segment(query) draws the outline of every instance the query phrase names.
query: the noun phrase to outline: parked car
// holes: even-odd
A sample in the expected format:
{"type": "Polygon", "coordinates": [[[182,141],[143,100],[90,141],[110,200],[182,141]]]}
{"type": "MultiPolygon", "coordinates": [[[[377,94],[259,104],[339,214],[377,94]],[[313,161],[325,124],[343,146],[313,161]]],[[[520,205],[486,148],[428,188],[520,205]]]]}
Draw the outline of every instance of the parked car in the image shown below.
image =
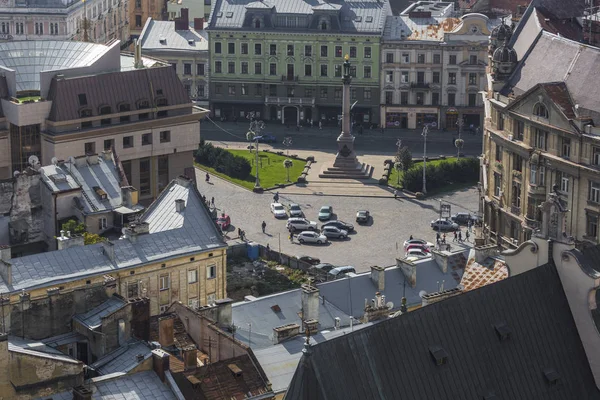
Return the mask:
{"type": "Polygon", "coordinates": [[[217,220],[216,222],[222,231],[227,231],[231,223],[231,220],[229,216],[225,214],[221,214],[221,215],[217,220]]]}
{"type": "Polygon", "coordinates": [[[448,220],[442,219],[438,219],[431,222],[431,227],[436,230],[443,231],[452,231],[460,229],[458,224],[448,220]]]}
{"type": "Polygon", "coordinates": [[[477,216],[470,213],[464,212],[461,212],[454,214],[451,218],[452,221],[460,225],[468,225],[469,223],[473,224],[477,223],[479,219],[477,216]]]}
{"type": "Polygon", "coordinates": [[[405,257],[411,257],[424,258],[431,257],[431,254],[424,251],[420,249],[410,249],[406,252],[405,257]]]}
{"type": "Polygon", "coordinates": [[[332,270],[335,266],[329,263],[320,263],[318,264],[313,266],[312,269],[321,271],[326,272],[328,272],[332,270]]]}
{"type": "Polygon", "coordinates": [[[405,250],[406,250],[408,246],[412,244],[416,244],[421,245],[428,248],[432,248],[435,247],[434,243],[428,242],[422,239],[408,239],[410,240],[406,240],[403,245],[405,250]]]}
{"type": "Polygon", "coordinates": [[[291,232],[308,230],[313,231],[317,231],[317,223],[313,221],[310,221],[304,218],[289,218],[286,224],[286,228],[291,232]]]}
{"type": "Polygon", "coordinates": [[[329,273],[334,279],[340,278],[344,276],[348,273],[356,273],[355,268],[351,266],[340,266],[342,267],[337,267],[330,270],[329,273]]]}
{"type": "Polygon", "coordinates": [[[268,134],[263,134],[265,135],[261,135],[254,137],[255,138],[251,141],[257,141],[260,143],[275,143],[277,142],[277,138],[275,136],[268,134]]]}
{"type": "Polygon", "coordinates": [[[305,255],[303,255],[296,258],[298,258],[298,260],[311,264],[312,266],[320,264],[320,259],[305,255]]]}
{"type": "Polygon", "coordinates": [[[288,207],[288,212],[291,218],[292,217],[302,217],[305,215],[304,214],[299,205],[300,204],[290,204],[288,207]]]}
{"type": "Polygon", "coordinates": [[[272,212],[276,219],[277,218],[287,218],[287,214],[285,209],[283,205],[280,203],[272,203],[270,207],[272,212]]]}
{"type": "Polygon", "coordinates": [[[332,218],[333,212],[332,206],[322,206],[319,211],[318,215],[318,219],[321,221],[326,221],[332,218]]]}
{"type": "Polygon", "coordinates": [[[321,233],[327,237],[329,239],[335,238],[340,239],[346,239],[348,234],[347,230],[342,230],[336,227],[332,226],[326,226],[321,228],[321,233]]]}
{"type": "Polygon", "coordinates": [[[405,246],[405,251],[408,251],[412,249],[417,249],[422,251],[426,253],[430,253],[430,249],[427,247],[423,245],[419,244],[411,244],[406,247],[405,246]]]}
{"type": "Polygon", "coordinates": [[[356,215],[356,222],[361,224],[368,223],[368,222],[370,218],[370,212],[367,210],[359,210],[356,215]]]}
{"type": "Polygon", "coordinates": [[[303,231],[298,234],[297,237],[298,240],[301,244],[308,243],[324,244],[328,242],[328,240],[326,236],[322,234],[316,232],[310,231],[303,231]]]}
{"type": "Polygon", "coordinates": [[[354,231],[354,227],[353,225],[340,220],[332,220],[334,221],[329,221],[324,223],[321,225],[321,229],[328,226],[333,226],[340,229],[345,231],[350,232],[354,231]]]}

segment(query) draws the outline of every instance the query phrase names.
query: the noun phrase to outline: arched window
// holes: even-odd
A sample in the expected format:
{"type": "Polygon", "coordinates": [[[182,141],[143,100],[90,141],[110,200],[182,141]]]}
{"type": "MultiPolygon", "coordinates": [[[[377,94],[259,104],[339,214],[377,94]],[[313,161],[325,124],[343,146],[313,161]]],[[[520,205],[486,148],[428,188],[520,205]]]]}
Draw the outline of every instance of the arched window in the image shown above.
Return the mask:
{"type": "Polygon", "coordinates": [[[321,30],[327,30],[327,22],[325,21],[321,21],[321,30]]]}
{"type": "Polygon", "coordinates": [[[534,106],[533,113],[535,115],[544,118],[548,119],[549,113],[548,115],[548,110],[544,104],[540,103],[536,103],[534,106]]]}
{"type": "Polygon", "coordinates": [[[256,19],[254,22],[254,27],[258,29],[259,28],[261,28],[261,23],[260,19],[256,19]]]}

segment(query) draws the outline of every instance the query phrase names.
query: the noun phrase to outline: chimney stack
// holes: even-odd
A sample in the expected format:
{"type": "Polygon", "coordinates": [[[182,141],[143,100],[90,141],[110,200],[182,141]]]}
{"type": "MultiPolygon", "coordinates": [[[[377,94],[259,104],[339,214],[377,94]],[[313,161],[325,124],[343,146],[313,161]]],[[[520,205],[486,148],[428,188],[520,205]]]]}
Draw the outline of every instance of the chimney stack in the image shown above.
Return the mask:
{"type": "Polygon", "coordinates": [[[61,236],[57,238],[57,244],[58,250],[63,250],[71,247],[80,246],[84,246],[84,239],[83,235],[71,235],[71,231],[67,231],[65,236],[65,230],[60,231],[61,236]]]}
{"type": "Polygon", "coordinates": [[[371,272],[370,277],[373,282],[376,286],[377,287],[377,291],[383,291],[385,288],[385,269],[384,267],[376,266],[371,266],[371,272]]]}
{"type": "Polygon", "coordinates": [[[204,20],[204,18],[194,18],[194,30],[199,31],[203,30],[204,20]]]}
{"type": "Polygon", "coordinates": [[[4,261],[5,262],[10,262],[11,258],[11,248],[7,245],[0,245],[0,260],[4,261]]]}
{"type": "Polygon", "coordinates": [[[116,261],[115,260],[114,244],[110,241],[109,240],[105,240],[101,242],[103,247],[102,251],[105,256],[112,262],[116,261]]]}
{"type": "Polygon", "coordinates": [[[153,370],[164,383],[165,380],[165,374],[169,369],[169,354],[160,349],[152,349],[153,366],[153,370]]]}
{"type": "Polygon", "coordinates": [[[168,347],[174,344],[174,316],[167,316],[159,318],[159,342],[162,347],[168,347]]]}
{"type": "Polygon", "coordinates": [[[175,200],[176,212],[180,213],[184,211],[185,207],[185,200],[181,199],[177,199],[175,200]]]}
{"type": "Polygon", "coordinates": [[[305,321],[319,321],[319,288],[310,285],[303,284],[301,288],[302,293],[301,296],[302,313],[303,311],[302,319],[305,321]]]}
{"type": "Polygon", "coordinates": [[[141,51],[142,43],[140,39],[135,39],[134,44],[134,68],[139,69],[139,68],[143,68],[142,53],[141,51]]]}
{"type": "Polygon", "coordinates": [[[180,16],[179,18],[175,18],[174,23],[175,21],[175,30],[178,31],[182,31],[189,30],[189,13],[188,8],[182,8],[180,12],[180,16]]]}
{"type": "Polygon", "coordinates": [[[197,366],[197,349],[195,345],[191,345],[182,349],[183,356],[184,362],[184,369],[186,370],[195,369],[197,366]]]}
{"type": "Polygon", "coordinates": [[[93,391],[89,389],[84,386],[78,386],[73,388],[73,400],[90,400],[92,399],[93,391]]]}

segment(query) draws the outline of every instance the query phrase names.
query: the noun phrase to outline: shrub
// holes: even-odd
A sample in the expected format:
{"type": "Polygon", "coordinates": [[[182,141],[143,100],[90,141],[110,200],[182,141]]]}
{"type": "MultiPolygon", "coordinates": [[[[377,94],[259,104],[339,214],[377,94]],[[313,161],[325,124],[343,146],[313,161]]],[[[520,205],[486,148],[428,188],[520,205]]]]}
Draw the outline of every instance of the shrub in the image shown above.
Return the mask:
{"type": "Polygon", "coordinates": [[[200,164],[210,167],[231,177],[244,180],[248,178],[252,168],[248,160],[240,156],[236,156],[224,149],[215,147],[210,143],[207,144],[202,140],[199,147],[195,154],[195,161],[200,164]]]}
{"type": "MultiPolygon", "coordinates": [[[[479,160],[475,158],[462,158],[462,159],[451,161],[445,160],[436,165],[428,165],[426,171],[427,188],[431,190],[449,184],[458,184],[477,181],[479,177],[479,160]]],[[[422,166],[420,165],[410,169],[404,173],[402,181],[402,186],[409,191],[415,192],[422,189],[422,166]]]]}

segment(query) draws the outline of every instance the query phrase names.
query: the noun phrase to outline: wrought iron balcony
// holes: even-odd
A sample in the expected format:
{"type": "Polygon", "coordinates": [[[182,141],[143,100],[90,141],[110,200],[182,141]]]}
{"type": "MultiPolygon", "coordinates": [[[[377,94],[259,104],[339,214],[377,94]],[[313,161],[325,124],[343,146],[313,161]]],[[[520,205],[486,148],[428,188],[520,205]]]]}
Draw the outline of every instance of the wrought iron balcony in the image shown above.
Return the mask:
{"type": "Polygon", "coordinates": [[[430,84],[426,82],[412,82],[411,81],[410,86],[412,89],[428,89],[430,88],[430,84]]]}
{"type": "Polygon", "coordinates": [[[282,81],[285,82],[297,82],[299,77],[298,75],[282,75],[281,78],[282,81]]]}
{"type": "Polygon", "coordinates": [[[315,99],[311,97],[274,97],[268,96],[264,99],[266,104],[275,105],[309,105],[311,106],[315,104],[315,99]]]}

